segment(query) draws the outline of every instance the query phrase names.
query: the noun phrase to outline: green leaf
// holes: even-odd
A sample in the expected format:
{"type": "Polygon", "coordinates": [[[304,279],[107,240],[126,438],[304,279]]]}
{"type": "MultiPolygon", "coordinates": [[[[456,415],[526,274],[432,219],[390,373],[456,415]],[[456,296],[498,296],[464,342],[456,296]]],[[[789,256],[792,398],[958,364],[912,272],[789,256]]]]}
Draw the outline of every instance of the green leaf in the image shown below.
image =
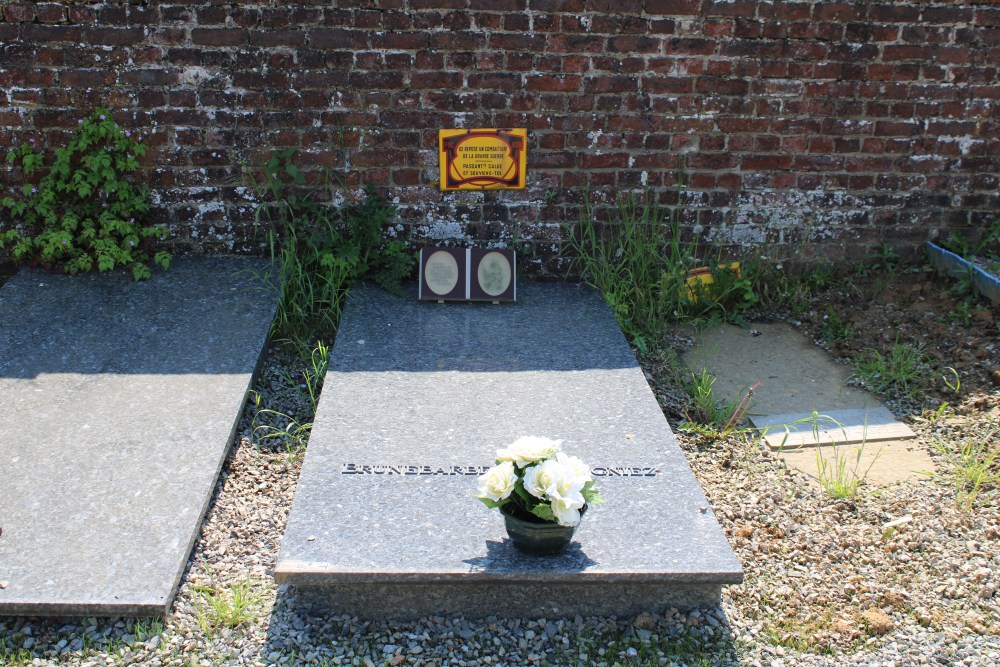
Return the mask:
{"type": "Polygon", "coordinates": [[[531,509],[531,513],[543,520],[552,522],[556,522],[556,518],[549,503],[540,503],[532,508],[531,509]]]}
{"type": "Polygon", "coordinates": [[[605,500],[601,494],[593,481],[590,481],[585,484],[581,492],[585,500],[588,505],[597,505],[602,504],[605,500]]]}
{"type": "Polygon", "coordinates": [[[139,280],[149,279],[151,276],[151,271],[148,266],[140,262],[135,262],[132,266],[134,280],[138,281],[139,280]]]}
{"type": "Polygon", "coordinates": [[[490,509],[496,509],[506,504],[509,501],[506,499],[498,502],[490,499],[476,496],[478,500],[479,500],[490,509]]]}

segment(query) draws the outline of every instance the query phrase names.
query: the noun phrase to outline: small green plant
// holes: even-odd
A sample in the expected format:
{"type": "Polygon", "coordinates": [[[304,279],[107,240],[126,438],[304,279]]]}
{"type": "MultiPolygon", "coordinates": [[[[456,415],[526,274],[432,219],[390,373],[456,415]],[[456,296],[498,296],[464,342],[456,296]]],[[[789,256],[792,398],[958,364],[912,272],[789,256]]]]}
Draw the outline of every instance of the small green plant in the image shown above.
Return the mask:
{"type": "Polygon", "coordinates": [[[829,305],[820,325],[820,330],[822,338],[825,342],[832,343],[838,343],[852,338],[855,332],[855,327],[846,323],[839,313],[829,305]]]}
{"type": "Polygon", "coordinates": [[[321,389],[329,364],[329,347],[322,341],[317,341],[317,346],[310,352],[310,367],[302,371],[302,386],[307,390],[313,414],[316,412],[321,389]]]}
{"type": "Polygon", "coordinates": [[[312,335],[331,336],[335,330],[347,290],[359,279],[368,278],[390,291],[399,291],[401,281],[410,274],[414,261],[402,240],[391,238],[395,209],[378,196],[372,188],[366,188],[366,197],[359,205],[337,208],[320,201],[321,189],[307,186],[305,174],[293,162],[294,148],[275,153],[263,168],[264,180],[259,183],[249,169],[244,168],[244,177],[253,187],[262,201],[255,214],[255,224],[266,226],[267,241],[271,257],[279,267],[280,301],[271,332],[276,338],[290,341],[301,350],[312,335]]]}
{"type": "Polygon", "coordinates": [[[961,388],[961,379],[959,374],[953,367],[947,367],[944,369],[947,373],[942,374],[942,379],[945,384],[951,391],[957,395],[960,394],[961,388]]]}
{"type": "Polygon", "coordinates": [[[319,341],[310,354],[310,366],[301,372],[301,383],[294,377],[286,376],[291,385],[304,388],[307,393],[310,404],[310,421],[299,420],[283,412],[263,407],[261,394],[257,391],[250,391],[250,397],[254,405],[254,415],[251,425],[254,446],[258,449],[278,445],[284,448],[289,464],[300,458],[306,447],[313,423],[311,419],[315,415],[322,386],[329,364],[329,348],[323,341],[319,341]]]}
{"type": "Polygon", "coordinates": [[[137,619],[132,621],[131,632],[137,642],[144,642],[151,638],[164,632],[164,626],[161,620],[143,620],[137,619]]]}
{"type": "Polygon", "coordinates": [[[901,258],[892,246],[886,243],[882,243],[880,247],[876,249],[872,256],[874,268],[879,270],[891,272],[896,270],[900,263],[901,258]]]}
{"type": "Polygon", "coordinates": [[[760,383],[741,390],[733,400],[719,400],[714,391],[715,378],[705,368],[698,373],[690,373],[690,379],[685,385],[684,389],[691,399],[690,409],[685,413],[687,421],[681,425],[682,429],[696,432],[708,436],[719,436],[728,434],[737,428],[749,410],[753,395],[760,383]]]}
{"type": "Polygon", "coordinates": [[[867,387],[886,394],[914,398],[924,378],[928,372],[928,358],[920,345],[899,342],[898,337],[886,356],[874,349],[869,348],[853,359],[856,369],[854,376],[860,380],[867,387]]]}
{"type": "Polygon", "coordinates": [[[837,277],[838,267],[833,264],[825,263],[811,266],[803,273],[800,281],[805,287],[809,293],[813,294],[836,285],[837,283],[837,277]]]}
{"type": "Polygon", "coordinates": [[[843,500],[850,500],[857,496],[860,486],[864,483],[871,468],[882,453],[878,452],[872,462],[862,471],[862,457],[865,447],[864,441],[857,449],[852,462],[847,455],[838,448],[844,445],[833,444],[834,454],[832,462],[827,460],[823,455],[823,447],[818,448],[816,453],[817,471],[817,479],[827,495],[834,499],[843,500]]]}
{"type": "Polygon", "coordinates": [[[935,439],[931,442],[932,448],[941,457],[943,472],[937,473],[925,473],[938,480],[953,486],[956,491],[956,506],[965,511],[971,510],[978,496],[984,488],[1000,484],[1000,471],[994,470],[994,464],[1000,456],[1000,442],[993,442],[998,432],[998,428],[993,428],[980,438],[968,437],[954,442],[935,439]]]}
{"type": "Polygon", "coordinates": [[[300,458],[307,445],[313,422],[301,422],[297,419],[283,412],[263,407],[260,393],[256,391],[250,391],[250,397],[254,404],[254,416],[251,423],[252,441],[256,449],[260,450],[265,448],[272,449],[276,446],[283,448],[288,462],[293,463],[300,458]]]}
{"type": "Polygon", "coordinates": [[[235,583],[225,589],[212,586],[193,586],[192,590],[202,598],[196,603],[198,624],[205,634],[210,634],[221,628],[236,628],[247,623],[256,618],[263,595],[249,578],[244,581],[235,583]]]}
{"type": "Polygon", "coordinates": [[[943,247],[964,258],[970,260],[976,257],[1000,259],[1000,217],[989,227],[976,243],[972,243],[965,236],[954,230],[942,244],[943,247]]]}
{"type": "Polygon", "coordinates": [[[972,315],[971,310],[971,298],[967,297],[956,302],[954,308],[946,315],[946,319],[951,322],[956,322],[967,325],[971,322],[972,315]]]}
{"type": "Polygon", "coordinates": [[[943,401],[936,409],[932,410],[928,409],[924,409],[919,416],[914,417],[919,420],[931,424],[936,423],[953,415],[950,404],[946,401],[943,401]]]}
{"type": "MultiPolygon", "coordinates": [[[[853,499],[866,479],[871,468],[881,455],[881,449],[875,456],[866,468],[862,469],[862,459],[867,443],[867,423],[862,434],[862,439],[853,458],[853,462],[841,449],[844,445],[836,442],[826,445],[819,445],[816,450],[817,479],[823,489],[832,499],[853,499]],[[832,462],[824,456],[824,451],[832,448],[833,454],[832,462]]],[[[793,427],[801,425],[810,425],[815,443],[820,443],[820,431],[840,429],[846,443],[847,435],[845,426],[829,415],[820,414],[814,410],[810,416],[779,426],[785,430],[785,436],[778,448],[784,448],[792,432],[799,430],[793,427]]],[[[766,435],[769,429],[765,429],[762,435],[766,435]]]]}
{"type": "MultiPolygon", "coordinates": [[[[130,267],[136,280],[151,276],[149,263],[153,240],[167,238],[167,228],[162,225],[149,225],[141,223],[149,210],[148,191],[134,183],[130,175],[139,170],[138,159],[145,154],[145,148],[131,132],[120,128],[107,109],[97,109],[89,117],[78,120],[78,128],[65,148],[55,148],[53,161],[47,173],[38,176],[46,160],[32,140],[7,153],[7,162],[18,167],[25,180],[18,200],[9,195],[0,200],[0,206],[8,211],[16,226],[0,232],[0,250],[8,246],[14,259],[36,261],[46,266],[60,267],[67,273],[111,270],[119,266],[130,267]]],[[[152,262],[167,269],[171,258],[170,253],[160,250],[153,255],[152,262]]]]}

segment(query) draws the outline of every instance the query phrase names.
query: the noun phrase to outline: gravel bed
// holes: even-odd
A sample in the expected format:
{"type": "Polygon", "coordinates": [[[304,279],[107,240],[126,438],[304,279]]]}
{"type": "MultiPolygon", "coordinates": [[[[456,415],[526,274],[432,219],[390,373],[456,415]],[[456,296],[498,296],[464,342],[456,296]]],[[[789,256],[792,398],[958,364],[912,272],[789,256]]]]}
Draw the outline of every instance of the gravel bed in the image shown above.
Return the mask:
{"type": "MultiPolygon", "coordinates": [[[[256,386],[261,402],[251,401],[240,425],[241,437],[228,458],[170,616],[163,619],[68,619],[0,618],[0,665],[181,665],[185,666],[264,665],[464,666],[469,665],[716,665],[807,666],[1000,665],[1000,501],[996,488],[982,491],[970,512],[956,508],[954,488],[930,479],[886,488],[865,487],[853,501],[837,501],[738,433],[715,441],[679,433],[681,444],[746,572],[745,584],[725,588],[722,608],[624,619],[596,618],[521,620],[429,617],[416,622],[372,622],[346,617],[313,618],[296,609],[288,591],[276,586],[271,575],[303,456],[295,438],[272,438],[255,447],[255,425],[292,433],[309,419],[310,406],[300,373],[308,366],[292,354],[272,349],[256,386]],[[262,406],[283,413],[254,415],[262,406]],[[911,518],[888,529],[889,522],[911,518]]],[[[646,361],[647,372],[668,415],[675,417],[683,402],[670,382],[666,356],[646,361]]],[[[962,436],[964,425],[956,422],[914,423],[921,438],[962,436]]],[[[980,410],[973,395],[961,404],[963,418],[973,425],[989,419],[996,394],[980,410]]]]}

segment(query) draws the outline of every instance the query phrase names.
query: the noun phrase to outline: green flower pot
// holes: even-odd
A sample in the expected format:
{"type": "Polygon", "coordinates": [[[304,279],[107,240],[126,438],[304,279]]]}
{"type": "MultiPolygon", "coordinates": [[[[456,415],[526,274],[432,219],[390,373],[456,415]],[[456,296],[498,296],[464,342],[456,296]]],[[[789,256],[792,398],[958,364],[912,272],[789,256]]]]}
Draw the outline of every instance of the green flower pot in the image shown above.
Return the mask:
{"type": "Polygon", "coordinates": [[[505,520],[507,533],[516,548],[525,554],[538,556],[551,555],[557,555],[563,553],[569,545],[575,530],[575,526],[564,526],[557,523],[543,521],[537,518],[527,519],[513,514],[504,507],[500,508],[505,520]]]}

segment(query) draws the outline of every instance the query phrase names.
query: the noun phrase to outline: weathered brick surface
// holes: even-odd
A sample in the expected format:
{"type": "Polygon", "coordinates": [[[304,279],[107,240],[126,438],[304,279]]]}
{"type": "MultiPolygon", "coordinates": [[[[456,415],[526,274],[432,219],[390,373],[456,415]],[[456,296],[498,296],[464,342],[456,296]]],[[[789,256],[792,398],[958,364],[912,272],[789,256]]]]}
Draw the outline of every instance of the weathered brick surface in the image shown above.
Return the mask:
{"type": "Polygon", "coordinates": [[[1000,209],[1000,80],[1000,7],[992,0],[303,0],[297,2],[188,0],[0,2],[0,150],[30,138],[51,146],[64,142],[79,116],[95,105],[107,105],[148,144],[145,178],[154,190],[157,216],[171,225],[177,243],[215,250],[255,248],[252,193],[234,183],[238,163],[261,164],[273,148],[294,147],[314,178],[331,169],[353,199],[369,181],[397,203],[409,239],[531,242],[539,266],[554,254],[588,191],[596,213],[605,218],[619,193],[650,190],[666,205],[681,205],[685,225],[727,245],[758,244],[777,257],[864,259],[882,241],[912,252],[919,242],[949,229],[972,229],[992,220],[1000,209]],[[525,191],[441,194],[436,188],[438,128],[529,127],[529,177],[525,191]]]}

